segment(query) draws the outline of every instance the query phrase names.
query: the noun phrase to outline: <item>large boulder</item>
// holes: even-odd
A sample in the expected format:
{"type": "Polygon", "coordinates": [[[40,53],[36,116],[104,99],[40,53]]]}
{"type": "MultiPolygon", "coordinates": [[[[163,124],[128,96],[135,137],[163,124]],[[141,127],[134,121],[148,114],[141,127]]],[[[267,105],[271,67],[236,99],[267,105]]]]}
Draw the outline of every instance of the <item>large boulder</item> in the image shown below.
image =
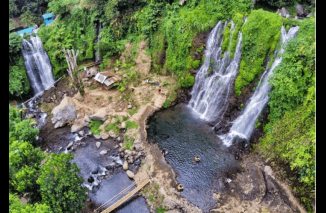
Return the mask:
{"type": "Polygon", "coordinates": [[[72,98],[65,96],[59,105],[54,108],[53,109],[51,113],[52,113],[53,117],[51,120],[54,125],[55,123],[54,127],[57,128],[61,127],[68,123],[71,123],[76,117],[76,112],[72,98]]]}
{"type": "Polygon", "coordinates": [[[90,116],[91,119],[96,120],[100,120],[105,121],[107,117],[107,112],[105,107],[104,107],[102,108],[101,108],[94,114],[90,116]]]}
{"type": "Polygon", "coordinates": [[[296,14],[299,16],[303,16],[304,14],[304,10],[302,6],[303,5],[298,4],[297,6],[296,4],[296,14]]]}

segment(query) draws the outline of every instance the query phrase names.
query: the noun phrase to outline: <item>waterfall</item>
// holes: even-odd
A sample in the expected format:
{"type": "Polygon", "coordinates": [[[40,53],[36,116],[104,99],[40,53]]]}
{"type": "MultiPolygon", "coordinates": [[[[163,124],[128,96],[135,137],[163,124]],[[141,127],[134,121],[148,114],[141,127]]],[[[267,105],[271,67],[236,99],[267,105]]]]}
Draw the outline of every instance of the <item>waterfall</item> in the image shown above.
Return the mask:
{"type": "Polygon", "coordinates": [[[268,83],[269,76],[273,75],[273,70],[281,63],[282,59],[281,53],[283,53],[286,42],[290,39],[295,37],[297,33],[299,28],[298,26],[290,28],[287,33],[285,29],[282,25],[281,32],[281,39],[282,45],[281,49],[278,54],[277,51],[273,54],[277,56],[271,67],[266,69],[261,77],[259,84],[252,97],[248,101],[242,114],[234,121],[232,126],[228,133],[224,135],[219,136],[223,141],[225,145],[230,146],[235,137],[239,137],[244,139],[249,140],[251,135],[254,128],[255,123],[260,113],[269,100],[268,93],[270,91],[270,87],[268,83]]]}
{"type": "Polygon", "coordinates": [[[48,56],[46,52],[43,48],[41,39],[37,36],[31,36],[29,41],[23,38],[22,47],[22,52],[26,69],[30,82],[30,84],[33,89],[35,95],[41,92],[45,89],[53,84],[54,80],[52,72],[52,67],[48,56]]]}
{"type": "MultiPolygon", "coordinates": [[[[229,52],[225,52],[222,58],[222,51],[221,47],[222,43],[221,34],[229,22],[225,22],[223,27],[220,20],[211,32],[207,41],[205,53],[205,60],[203,64],[200,68],[196,76],[192,92],[191,91],[192,97],[189,103],[189,105],[193,110],[199,114],[202,119],[209,121],[213,121],[220,117],[222,117],[227,108],[228,99],[231,85],[238,71],[241,55],[242,33],[239,31],[238,37],[238,41],[233,59],[231,60],[229,52]]],[[[234,25],[231,20],[231,31],[234,31],[234,25]]]]}

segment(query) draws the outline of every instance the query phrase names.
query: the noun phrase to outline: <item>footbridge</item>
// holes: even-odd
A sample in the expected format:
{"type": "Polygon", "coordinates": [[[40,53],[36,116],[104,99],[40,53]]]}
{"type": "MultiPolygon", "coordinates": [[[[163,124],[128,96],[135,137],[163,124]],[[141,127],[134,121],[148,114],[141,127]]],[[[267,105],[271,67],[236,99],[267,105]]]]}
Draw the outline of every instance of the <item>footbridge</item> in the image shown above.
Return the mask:
{"type": "Polygon", "coordinates": [[[141,189],[148,183],[150,182],[149,178],[147,176],[143,176],[134,181],[134,182],[119,193],[113,197],[103,204],[93,211],[95,213],[100,213],[98,212],[104,213],[108,213],[112,211],[120,205],[131,197],[141,189]]]}

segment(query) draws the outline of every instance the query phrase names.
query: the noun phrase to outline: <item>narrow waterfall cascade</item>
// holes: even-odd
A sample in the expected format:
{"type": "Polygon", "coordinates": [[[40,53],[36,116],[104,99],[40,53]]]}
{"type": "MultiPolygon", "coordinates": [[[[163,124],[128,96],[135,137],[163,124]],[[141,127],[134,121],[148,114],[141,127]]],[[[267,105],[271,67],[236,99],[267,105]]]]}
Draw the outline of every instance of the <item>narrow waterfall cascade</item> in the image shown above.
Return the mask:
{"type": "Polygon", "coordinates": [[[46,52],[43,47],[41,39],[37,36],[31,36],[29,41],[23,38],[22,47],[22,52],[26,69],[30,82],[30,84],[33,90],[35,95],[43,91],[53,84],[55,81],[53,77],[52,71],[52,67],[48,56],[46,52]]]}
{"type": "Polygon", "coordinates": [[[287,33],[285,29],[282,25],[281,32],[281,38],[282,46],[279,52],[275,52],[274,55],[278,54],[271,67],[266,69],[262,75],[259,83],[257,88],[254,93],[245,106],[243,113],[234,121],[232,126],[228,133],[224,135],[219,136],[223,141],[226,146],[230,146],[235,137],[239,137],[244,139],[249,140],[254,128],[255,123],[260,113],[265,106],[269,100],[268,93],[270,91],[270,87],[268,82],[269,76],[273,75],[273,70],[281,63],[282,59],[281,53],[283,53],[286,42],[290,39],[295,37],[297,33],[299,28],[298,26],[290,28],[287,33]]]}
{"type": "Polygon", "coordinates": [[[100,55],[99,50],[99,42],[101,38],[100,34],[102,29],[101,23],[99,23],[98,28],[98,36],[96,40],[95,41],[97,44],[98,42],[97,49],[95,55],[95,62],[97,62],[101,60],[102,59],[98,56],[100,55]]]}
{"type": "MultiPolygon", "coordinates": [[[[225,52],[222,57],[222,49],[221,47],[223,39],[220,39],[222,33],[228,23],[226,21],[223,27],[221,21],[220,21],[211,32],[207,41],[205,53],[205,60],[203,64],[200,68],[196,76],[192,92],[191,91],[192,97],[189,103],[189,105],[193,110],[199,114],[202,119],[209,121],[213,121],[223,116],[224,113],[227,108],[228,99],[231,85],[238,71],[241,58],[242,33],[239,31],[238,37],[238,41],[233,59],[230,58],[230,52],[225,52]]],[[[234,25],[231,20],[231,31],[234,31],[234,25]]]]}

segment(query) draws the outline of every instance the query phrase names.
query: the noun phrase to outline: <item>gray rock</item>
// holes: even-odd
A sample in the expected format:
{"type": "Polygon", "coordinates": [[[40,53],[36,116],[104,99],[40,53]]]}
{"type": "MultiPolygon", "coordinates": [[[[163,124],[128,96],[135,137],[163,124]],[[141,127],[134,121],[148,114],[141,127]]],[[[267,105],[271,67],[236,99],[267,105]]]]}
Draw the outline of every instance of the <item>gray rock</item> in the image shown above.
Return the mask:
{"type": "Polygon", "coordinates": [[[104,155],[107,154],[107,150],[102,150],[100,153],[100,155],[104,155]]]}
{"type": "Polygon", "coordinates": [[[67,123],[72,122],[76,117],[76,111],[74,105],[74,104],[71,98],[67,96],[64,97],[64,98],[58,106],[54,107],[51,113],[52,113],[53,117],[51,120],[54,125],[55,128],[61,127],[67,123]]]}
{"type": "Polygon", "coordinates": [[[296,4],[296,14],[299,16],[303,16],[304,14],[304,10],[302,6],[303,5],[298,4],[297,6],[296,4]]]}
{"type": "Polygon", "coordinates": [[[96,139],[100,139],[101,137],[98,135],[93,135],[96,139]]]}
{"type": "Polygon", "coordinates": [[[96,120],[100,120],[105,121],[107,117],[107,115],[106,108],[104,107],[102,108],[101,108],[94,114],[90,116],[91,119],[96,120]]]}
{"type": "Polygon", "coordinates": [[[126,172],[129,178],[134,178],[134,173],[132,171],[128,170],[126,172]]]}
{"type": "Polygon", "coordinates": [[[119,146],[122,147],[123,146],[122,143],[119,143],[119,146]]]}
{"type": "Polygon", "coordinates": [[[133,106],[132,105],[128,105],[127,107],[128,109],[132,109],[133,106]]]}
{"type": "Polygon", "coordinates": [[[119,152],[123,152],[125,149],[126,148],[122,147],[119,149],[119,152]]]}
{"type": "Polygon", "coordinates": [[[77,132],[84,127],[88,125],[88,123],[81,121],[83,122],[80,121],[75,123],[71,126],[71,132],[77,132]]]}
{"type": "Polygon", "coordinates": [[[114,138],[118,137],[117,136],[111,129],[108,133],[110,137],[114,138]]]}
{"type": "Polygon", "coordinates": [[[120,136],[119,138],[118,136],[117,141],[120,142],[121,140],[120,136]]]}
{"type": "Polygon", "coordinates": [[[99,148],[101,144],[101,142],[96,142],[96,147],[99,148]]]}
{"type": "Polygon", "coordinates": [[[274,177],[273,175],[273,171],[271,167],[269,166],[265,166],[264,168],[264,172],[269,175],[269,176],[274,177]]]}
{"type": "Polygon", "coordinates": [[[116,149],[119,148],[118,144],[117,146],[116,144],[114,148],[116,149]]]}
{"type": "Polygon", "coordinates": [[[283,17],[288,18],[290,15],[286,9],[287,8],[283,7],[282,8],[277,10],[277,13],[283,17]]]}
{"type": "Polygon", "coordinates": [[[124,161],[123,165],[123,169],[126,170],[128,170],[128,162],[126,161],[124,161]]]}

